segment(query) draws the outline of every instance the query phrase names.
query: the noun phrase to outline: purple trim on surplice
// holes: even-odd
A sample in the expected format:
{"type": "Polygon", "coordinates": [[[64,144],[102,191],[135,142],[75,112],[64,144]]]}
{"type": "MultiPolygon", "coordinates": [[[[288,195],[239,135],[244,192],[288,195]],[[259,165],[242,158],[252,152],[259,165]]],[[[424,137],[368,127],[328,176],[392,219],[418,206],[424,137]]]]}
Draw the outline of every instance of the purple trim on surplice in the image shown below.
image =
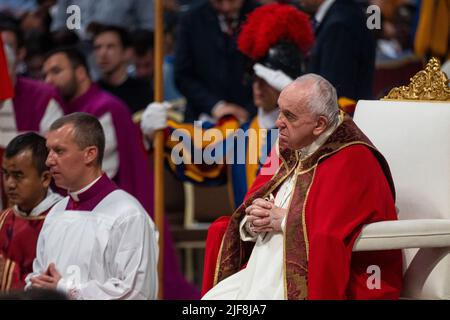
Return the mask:
{"type": "Polygon", "coordinates": [[[91,211],[108,195],[112,192],[118,189],[118,188],[104,173],[99,180],[87,190],[77,195],[79,200],[80,201],[76,201],[69,195],[69,200],[65,210],[90,211],[91,211]]]}

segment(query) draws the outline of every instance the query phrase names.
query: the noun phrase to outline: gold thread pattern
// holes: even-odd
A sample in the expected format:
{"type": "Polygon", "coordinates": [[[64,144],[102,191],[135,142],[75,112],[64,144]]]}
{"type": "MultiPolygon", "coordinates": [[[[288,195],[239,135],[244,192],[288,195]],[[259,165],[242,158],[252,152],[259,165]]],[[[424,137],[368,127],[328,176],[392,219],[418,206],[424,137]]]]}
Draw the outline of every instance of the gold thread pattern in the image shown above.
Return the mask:
{"type": "Polygon", "coordinates": [[[385,96],[383,100],[405,100],[428,101],[450,101],[450,95],[449,80],[446,74],[441,71],[441,64],[437,58],[431,58],[424,70],[420,71],[410,79],[410,84],[406,86],[397,87],[390,90],[387,96],[385,96]]]}

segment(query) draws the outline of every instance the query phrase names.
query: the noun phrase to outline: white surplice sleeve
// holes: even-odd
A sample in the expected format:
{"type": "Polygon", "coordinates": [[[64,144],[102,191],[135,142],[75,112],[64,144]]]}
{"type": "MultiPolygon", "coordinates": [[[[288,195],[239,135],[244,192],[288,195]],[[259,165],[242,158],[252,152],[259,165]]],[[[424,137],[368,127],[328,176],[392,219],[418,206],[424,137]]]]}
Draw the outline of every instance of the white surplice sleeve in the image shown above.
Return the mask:
{"type": "Polygon", "coordinates": [[[158,288],[157,263],[158,253],[158,234],[153,223],[145,212],[138,212],[122,219],[112,227],[110,240],[106,249],[105,257],[107,266],[105,268],[108,274],[107,280],[103,282],[96,280],[91,280],[85,283],[76,284],[68,279],[61,279],[58,285],[58,290],[65,292],[71,299],[93,299],[97,300],[122,299],[156,299],[158,288]]]}

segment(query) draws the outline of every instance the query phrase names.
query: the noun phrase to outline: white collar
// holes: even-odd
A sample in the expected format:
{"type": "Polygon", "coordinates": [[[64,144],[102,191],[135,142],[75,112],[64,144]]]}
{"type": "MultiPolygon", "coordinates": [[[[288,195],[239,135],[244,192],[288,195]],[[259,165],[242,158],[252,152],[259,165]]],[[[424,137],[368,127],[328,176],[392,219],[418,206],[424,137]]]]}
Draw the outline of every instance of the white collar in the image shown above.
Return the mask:
{"type": "Polygon", "coordinates": [[[59,194],[55,193],[49,188],[46,196],[37,206],[33,208],[30,214],[23,212],[19,209],[17,205],[14,206],[14,211],[18,214],[23,217],[36,217],[47,211],[49,209],[57,202],[61,200],[62,198],[59,194]]]}
{"type": "Polygon", "coordinates": [[[82,193],[86,191],[94,185],[102,176],[101,174],[98,178],[97,178],[92,182],[85,187],[78,191],[73,192],[69,192],[69,196],[75,201],[77,202],[79,201],[79,197],[78,196],[82,193]]]}
{"type": "Polygon", "coordinates": [[[300,160],[303,160],[302,161],[311,155],[318,150],[339,125],[343,122],[343,117],[339,116],[339,121],[334,125],[329,128],[323,133],[312,143],[310,145],[303,148],[299,150],[300,154],[300,160]]]}
{"type": "Polygon", "coordinates": [[[319,7],[314,17],[318,25],[319,24],[323,21],[323,20],[326,14],[331,6],[335,1],[336,0],[325,0],[319,7]]]}
{"type": "Polygon", "coordinates": [[[268,112],[264,111],[262,108],[258,108],[258,124],[260,128],[266,129],[270,129],[275,128],[275,123],[279,115],[280,111],[278,107],[273,110],[268,112]]]}

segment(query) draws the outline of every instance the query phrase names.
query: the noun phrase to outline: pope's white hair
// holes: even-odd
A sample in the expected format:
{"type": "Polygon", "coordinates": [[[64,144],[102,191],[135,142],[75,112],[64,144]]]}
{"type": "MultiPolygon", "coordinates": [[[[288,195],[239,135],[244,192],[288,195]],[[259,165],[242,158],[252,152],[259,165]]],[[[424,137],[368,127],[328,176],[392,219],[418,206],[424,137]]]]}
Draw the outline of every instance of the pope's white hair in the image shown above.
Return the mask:
{"type": "Polygon", "coordinates": [[[305,85],[303,83],[308,83],[307,85],[309,89],[304,92],[304,96],[308,102],[308,107],[312,113],[318,116],[323,116],[327,118],[330,126],[336,124],[339,120],[339,110],[336,90],[331,83],[321,76],[310,73],[297,78],[293,83],[305,85]]]}

